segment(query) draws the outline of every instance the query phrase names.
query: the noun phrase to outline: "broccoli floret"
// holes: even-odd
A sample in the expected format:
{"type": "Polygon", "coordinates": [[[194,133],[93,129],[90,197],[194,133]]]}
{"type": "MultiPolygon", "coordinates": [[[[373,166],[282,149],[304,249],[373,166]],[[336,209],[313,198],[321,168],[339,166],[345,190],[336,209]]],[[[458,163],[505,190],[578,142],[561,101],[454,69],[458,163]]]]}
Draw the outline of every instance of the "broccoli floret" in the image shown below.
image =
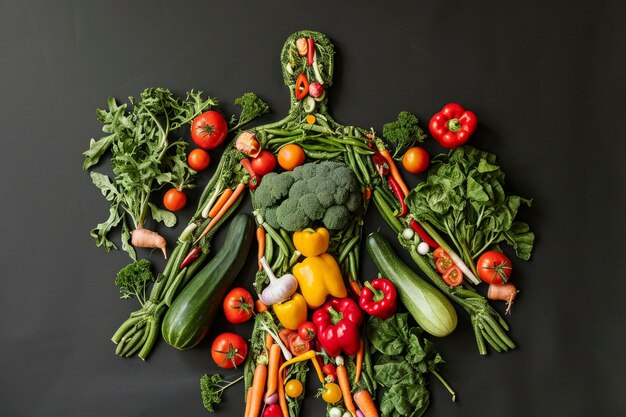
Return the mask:
{"type": "Polygon", "coordinates": [[[323,222],[326,228],[333,230],[340,230],[345,228],[349,224],[350,218],[350,213],[345,206],[339,205],[334,205],[327,209],[323,219],[323,222]]]}
{"type": "MultiPolygon", "coordinates": [[[[236,125],[232,128],[229,128],[230,131],[234,131],[248,123],[254,119],[270,112],[269,106],[264,102],[254,93],[248,92],[241,97],[236,99],[234,103],[242,108],[242,110],[236,125]]],[[[231,120],[231,125],[234,124],[235,119],[231,120]]]]}
{"type": "Polygon", "coordinates": [[[328,163],[331,161],[325,161],[318,164],[317,163],[316,172],[316,176],[322,177],[326,178],[331,176],[331,173],[333,169],[332,163],[328,163]]]}
{"type": "Polygon", "coordinates": [[[276,212],[276,207],[269,207],[265,209],[265,211],[264,216],[265,220],[268,224],[274,228],[278,228],[279,226],[277,219],[276,212]]]}
{"type": "Polygon", "coordinates": [[[333,170],[332,175],[333,180],[337,185],[346,189],[351,192],[359,189],[357,180],[352,170],[346,166],[341,164],[333,170]]]}
{"type": "Polygon", "coordinates": [[[291,232],[306,228],[310,223],[310,219],[305,215],[303,210],[300,208],[298,200],[289,198],[282,202],[276,211],[276,215],[279,226],[284,229],[291,232]]]}
{"type": "Polygon", "coordinates": [[[394,146],[395,150],[393,156],[394,158],[404,151],[403,150],[411,146],[416,142],[423,142],[426,137],[423,131],[419,126],[417,117],[411,113],[406,111],[399,112],[398,119],[394,122],[388,123],[383,126],[383,135],[387,142],[394,146]]]}
{"type": "Polygon", "coordinates": [[[353,193],[351,194],[350,194],[345,204],[346,208],[351,212],[355,212],[359,210],[363,203],[363,199],[361,194],[359,193],[353,193]]]}
{"type": "Polygon", "coordinates": [[[319,200],[315,193],[310,193],[303,196],[299,199],[299,205],[309,219],[314,221],[321,220],[325,212],[325,208],[321,205],[319,200]]]}
{"type": "Polygon", "coordinates": [[[334,199],[336,204],[341,205],[345,204],[350,194],[346,188],[341,187],[337,187],[335,188],[334,199]]]}
{"type": "Polygon", "coordinates": [[[306,180],[297,180],[292,185],[289,192],[289,198],[291,198],[298,199],[307,194],[311,192],[308,187],[307,182],[306,180]]]}

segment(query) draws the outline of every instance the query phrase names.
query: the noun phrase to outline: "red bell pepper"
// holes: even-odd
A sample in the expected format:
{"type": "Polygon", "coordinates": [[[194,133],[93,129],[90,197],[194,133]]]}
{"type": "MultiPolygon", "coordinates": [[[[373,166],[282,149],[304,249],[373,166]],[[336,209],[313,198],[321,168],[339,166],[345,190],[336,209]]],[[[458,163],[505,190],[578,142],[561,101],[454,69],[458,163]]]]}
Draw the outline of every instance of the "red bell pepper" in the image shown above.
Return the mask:
{"type": "Polygon", "coordinates": [[[384,320],[395,314],[397,307],[397,296],[396,289],[392,282],[384,278],[379,278],[366,283],[362,290],[359,303],[363,310],[370,315],[384,320]]]}
{"type": "Polygon", "coordinates": [[[313,38],[307,38],[307,47],[308,45],[307,54],[307,66],[311,66],[313,63],[315,51],[315,42],[313,38]]]}
{"type": "Polygon", "coordinates": [[[332,357],[339,356],[342,352],[348,355],[355,355],[359,350],[361,341],[360,336],[360,327],[363,322],[363,316],[359,307],[356,302],[349,298],[333,298],[313,313],[312,320],[318,328],[318,340],[326,352],[332,357]]]}
{"type": "Polygon", "coordinates": [[[456,103],[450,103],[443,107],[441,111],[435,114],[431,119],[429,123],[429,129],[434,139],[442,146],[446,148],[453,148],[461,146],[467,142],[476,129],[477,125],[477,119],[474,113],[470,111],[466,111],[463,107],[456,103]]]}
{"type": "Polygon", "coordinates": [[[302,100],[304,98],[308,95],[309,86],[309,82],[306,75],[304,73],[300,73],[296,79],[295,90],[295,96],[298,101],[302,100]]]}

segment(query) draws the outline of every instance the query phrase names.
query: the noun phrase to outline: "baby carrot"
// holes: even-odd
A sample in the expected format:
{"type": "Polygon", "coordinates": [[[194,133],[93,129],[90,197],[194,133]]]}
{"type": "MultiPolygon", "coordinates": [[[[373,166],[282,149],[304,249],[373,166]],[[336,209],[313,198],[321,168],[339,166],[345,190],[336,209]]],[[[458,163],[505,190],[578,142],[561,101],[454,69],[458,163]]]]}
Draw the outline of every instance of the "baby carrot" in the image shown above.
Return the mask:
{"type": "Polygon", "coordinates": [[[214,218],[223,206],[233,193],[232,189],[226,188],[214,205],[209,212],[208,217],[210,218],[214,218]]]}

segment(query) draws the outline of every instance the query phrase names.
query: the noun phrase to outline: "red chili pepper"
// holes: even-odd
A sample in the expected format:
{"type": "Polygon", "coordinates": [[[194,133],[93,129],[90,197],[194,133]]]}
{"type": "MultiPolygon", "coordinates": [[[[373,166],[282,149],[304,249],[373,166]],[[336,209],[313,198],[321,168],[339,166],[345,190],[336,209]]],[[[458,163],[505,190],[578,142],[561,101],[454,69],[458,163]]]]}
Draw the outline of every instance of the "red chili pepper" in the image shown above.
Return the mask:
{"type": "Polygon", "coordinates": [[[308,38],[307,41],[308,48],[307,51],[307,66],[311,66],[313,63],[315,51],[315,42],[313,38],[308,38]]]}
{"type": "Polygon", "coordinates": [[[334,364],[329,362],[325,365],[323,365],[322,369],[324,373],[325,374],[330,377],[334,382],[336,379],[336,369],[334,364]]]}
{"type": "Polygon", "coordinates": [[[249,185],[250,190],[254,191],[259,185],[261,181],[261,177],[255,173],[251,165],[251,162],[246,158],[245,158],[240,161],[242,165],[246,170],[250,176],[249,185]]]}
{"type": "Polygon", "coordinates": [[[435,249],[441,246],[433,239],[429,235],[416,220],[412,219],[409,223],[410,227],[417,233],[420,238],[432,248],[435,249]]]}
{"type": "Polygon", "coordinates": [[[389,173],[390,169],[389,165],[387,161],[380,153],[376,151],[371,157],[376,170],[378,174],[382,177],[387,177],[389,173]]]}
{"type": "Polygon", "coordinates": [[[390,186],[394,194],[400,203],[400,213],[398,213],[396,217],[401,218],[408,214],[408,207],[405,202],[405,197],[404,193],[396,180],[393,176],[388,176],[387,179],[390,186]]]}
{"type": "Polygon", "coordinates": [[[179,267],[179,271],[183,269],[191,264],[201,256],[202,252],[202,247],[198,246],[196,246],[189,252],[182,262],[179,267]]]}
{"type": "Polygon", "coordinates": [[[392,282],[384,278],[378,278],[364,284],[365,286],[362,290],[359,302],[360,307],[367,313],[372,316],[385,320],[395,314],[397,307],[396,299],[397,297],[396,289],[392,282]]]}
{"type": "Polygon", "coordinates": [[[446,148],[453,148],[458,147],[467,142],[476,129],[477,125],[477,118],[473,112],[464,110],[463,107],[456,103],[450,103],[443,107],[441,111],[433,115],[429,123],[429,129],[434,139],[442,146],[446,148]]]}
{"type": "Polygon", "coordinates": [[[312,321],[318,326],[318,339],[323,348],[331,357],[335,357],[339,355],[343,352],[348,355],[353,355],[357,353],[360,347],[361,342],[360,335],[360,327],[363,322],[363,316],[359,307],[355,301],[349,298],[332,298],[319,309],[315,311],[312,317],[312,321]]]}
{"type": "Polygon", "coordinates": [[[309,83],[309,82],[305,74],[301,73],[297,76],[295,87],[295,95],[297,100],[299,101],[306,97],[308,95],[309,83]]]}

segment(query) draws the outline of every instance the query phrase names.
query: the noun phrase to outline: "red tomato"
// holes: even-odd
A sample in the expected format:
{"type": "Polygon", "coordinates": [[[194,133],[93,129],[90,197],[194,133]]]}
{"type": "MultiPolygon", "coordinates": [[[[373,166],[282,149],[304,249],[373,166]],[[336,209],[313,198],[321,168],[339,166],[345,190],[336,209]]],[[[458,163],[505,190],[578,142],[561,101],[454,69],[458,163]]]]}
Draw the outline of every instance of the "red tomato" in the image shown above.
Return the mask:
{"type": "Polygon", "coordinates": [[[454,265],[454,264],[450,257],[446,255],[441,255],[443,256],[438,257],[435,262],[437,270],[441,274],[445,273],[450,267],[454,265]]]}
{"type": "Polygon", "coordinates": [[[294,356],[298,356],[310,350],[311,346],[309,342],[301,338],[298,334],[295,332],[288,337],[288,347],[290,351],[294,356]]]}
{"type": "Polygon", "coordinates": [[[266,150],[262,150],[257,157],[253,158],[251,161],[252,168],[256,174],[262,176],[267,174],[273,171],[276,167],[277,162],[275,157],[273,153],[266,150]]]}
{"type": "Polygon", "coordinates": [[[167,210],[174,212],[174,211],[178,211],[185,207],[187,200],[186,195],[182,191],[175,188],[170,188],[165,194],[163,198],[163,204],[167,210]]]}
{"type": "Polygon", "coordinates": [[[303,340],[308,341],[313,340],[316,336],[317,330],[315,324],[309,321],[302,323],[298,328],[298,334],[303,340]]]}
{"type": "Polygon", "coordinates": [[[279,405],[275,404],[271,405],[266,406],[263,412],[263,417],[283,417],[283,414],[281,409],[279,405]]]}
{"type": "Polygon", "coordinates": [[[253,316],[254,312],[254,304],[252,296],[246,289],[239,287],[233,289],[225,296],[223,303],[223,309],[227,321],[231,323],[237,324],[245,322],[253,316]]]}
{"type": "Polygon", "coordinates": [[[463,276],[461,271],[459,267],[453,264],[442,276],[444,282],[450,286],[456,286],[460,285],[463,281],[463,276]]]}
{"type": "Polygon", "coordinates": [[[191,139],[201,148],[208,150],[213,149],[220,145],[224,140],[228,131],[227,124],[223,116],[218,112],[210,110],[201,114],[193,119],[191,129],[191,139]]]}
{"type": "Polygon", "coordinates": [[[223,333],[216,337],[212,344],[211,351],[212,358],[217,365],[222,368],[234,368],[241,364],[245,360],[248,350],[246,342],[240,335],[226,332],[228,333],[223,333]]]}
{"type": "Polygon", "coordinates": [[[428,153],[423,147],[416,146],[407,150],[404,155],[402,159],[402,163],[405,169],[409,172],[414,174],[418,174],[424,172],[427,168],[430,162],[430,157],[428,153]]]}
{"type": "Polygon", "coordinates": [[[193,170],[198,171],[202,171],[208,168],[210,164],[210,155],[205,150],[201,149],[193,149],[189,154],[187,160],[188,164],[193,170]]]}
{"type": "Polygon", "coordinates": [[[322,369],[324,373],[325,374],[332,377],[336,375],[336,369],[334,365],[334,364],[330,363],[330,362],[325,365],[324,365],[322,369]]]}
{"type": "Polygon", "coordinates": [[[447,257],[448,257],[447,253],[445,251],[442,247],[439,247],[433,251],[433,256],[434,260],[436,260],[441,257],[445,255],[447,257]]]}
{"type": "Polygon", "coordinates": [[[480,256],[476,264],[478,275],[484,282],[491,284],[502,284],[508,281],[512,271],[512,265],[510,259],[502,253],[497,251],[487,251],[480,256]]]}

